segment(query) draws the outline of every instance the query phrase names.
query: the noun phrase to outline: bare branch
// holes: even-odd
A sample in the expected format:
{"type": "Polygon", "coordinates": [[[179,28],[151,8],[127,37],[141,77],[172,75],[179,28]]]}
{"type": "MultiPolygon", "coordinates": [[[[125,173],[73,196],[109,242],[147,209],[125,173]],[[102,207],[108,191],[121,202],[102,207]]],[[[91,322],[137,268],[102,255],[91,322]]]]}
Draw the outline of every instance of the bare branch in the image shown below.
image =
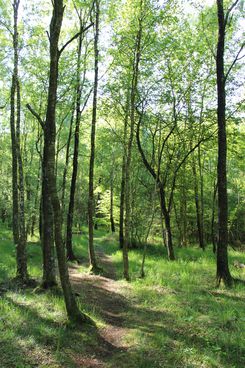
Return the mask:
{"type": "Polygon", "coordinates": [[[0,25],[4,26],[6,29],[11,35],[12,37],[13,35],[13,33],[11,29],[4,21],[0,19],[0,25]]]}
{"type": "Polygon", "coordinates": [[[140,118],[138,122],[137,127],[136,137],[138,148],[142,158],[144,164],[147,169],[151,174],[155,180],[159,180],[156,173],[154,169],[149,163],[146,157],[140,141],[140,127],[142,118],[142,114],[140,114],[140,118]]]}
{"type": "Polygon", "coordinates": [[[241,46],[237,54],[229,68],[226,74],[225,75],[225,83],[230,73],[236,62],[242,59],[245,55],[244,55],[240,57],[239,56],[241,53],[245,45],[245,41],[241,46]]]}
{"type": "Polygon", "coordinates": [[[193,152],[203,143],[207,141],[212,138],[217,131],[217,130],[210,135],[204,138],[202,138],[197,142],[195,146],[194,146],[190,149],[179,163],[174,171],[173,181],[172,181],[170,197],[169,198],[168,208],[168,212],[170,212],[172,205],[174,189],[175,189],[177,176],[179,170],[184,163],[190,155],[193,152]]]}
{"type": "Polygon", "coordinates": [[[33,109],[28,103],[26,106],[28,109],[36,119],[37,119],[41,126],[44,131],[45,126],[44,122],[38,113],[34,110],[33,109]]]}
{"type": "Polygon", "coordinates": [[[230,14],[236,5],[238,4],[239,0],[235,0],[234,2],[230,7],[230,9],[229,7],[225,16],[225,27],[226,27],[228,20],[230,14]]]}
{"type": "Polygon", "coordinates": [[[80,110],[80,114],[82,114],[83,113],[85,109],[90,96],[93,90],[93,88],[91,88],[85,99],[82,109],[80,110]]]}
{"type": "Polygon", "coordinates": [[[65,43],[59,51],[59,57],[68,45],[82,34],[86,32],[88,29],[94,25],[94,23],[89,24],[87,27],[84,28],[79,32],[73,36],[70,40],[65,43]]]}
{"type": "Polygon", "coordinates": [[[50,36],[48,31],[46,31],[49,41],[50,43],[50,36]]]}

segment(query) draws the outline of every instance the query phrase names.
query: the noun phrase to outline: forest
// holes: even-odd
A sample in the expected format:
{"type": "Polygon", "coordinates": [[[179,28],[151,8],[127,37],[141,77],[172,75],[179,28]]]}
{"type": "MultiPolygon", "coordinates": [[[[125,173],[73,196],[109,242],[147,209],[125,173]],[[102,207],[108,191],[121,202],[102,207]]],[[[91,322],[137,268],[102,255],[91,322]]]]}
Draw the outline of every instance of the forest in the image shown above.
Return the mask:
{"type": "Polygon", "coordinates": [[[0,0],[0,368],[171,368],[241,368],[245,366],[245,107],[244,101],[245,61],[244,0],[42,0],[0,0]]]}

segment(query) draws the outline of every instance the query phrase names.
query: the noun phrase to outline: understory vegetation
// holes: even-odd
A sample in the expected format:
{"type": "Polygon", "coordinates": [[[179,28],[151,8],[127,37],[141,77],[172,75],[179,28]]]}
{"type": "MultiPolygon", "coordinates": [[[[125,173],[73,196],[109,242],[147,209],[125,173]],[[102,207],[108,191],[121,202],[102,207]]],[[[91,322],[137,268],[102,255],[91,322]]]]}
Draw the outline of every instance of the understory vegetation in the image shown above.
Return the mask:
{"type": "MultiPolygon", "coordinates": [[[[95,248],[110,257],[113,267],[116,271],[116,281],[120,286],[120,293],[117,302],[122,307],[118,316],[118,325],[126,331],[123,340],[125,347],[117,348],[105,342],[101,334],[107,323],[103,317],[104,301],[108,297],[112,304],[115,292],[107,292],[100,285],[100,281],[94,281],[90,291],[82,284],[77,299],[82,310],[96,321],[97,327],[93,329],[83,326],[67,325],[65,307],[59,288],[44,292],[34,288],[23,290],[12,285],[9,289],[8,281],[15,275],[15,252],[9,231],[2,229],[1,246],[0,277],[1,287],[0,309],[1,317],[0,322],[1,340],[0,347],[1,367],[8,368],[50,367],[98,367],[103,363],[107,367],[139,368],[176,367],[243,367],[245,363],[245,312],[244,307],[245,293],[243,285],[237,285],[234,289],[216,288],[214,276],[215,262],[211,247],[204,252],[197,247],[177,249],[178,260],[174,263],[166,260],[166,251],[161,244],[148,245],[145,269],[146,275],[144,279],[139,278],[142,258],[142,249],[130,250],[130,270],[133,278],[129,284],[121,280],[122,272],[121,252],[118,248],[116,238],[102,230],[95,231],[95,248]],[[91,293],[97,294],[97,298],[91,298],[91,293]]],[[[28,251],[29,271],[36,279],[41,279],[42,270],[40,242],[28,242],[28,251]]],[[[76,234],[74,244],[76,253],[81,261],[78,271],[83,276],[88,274],[87,241],[87,229],[84,227],[82,236],[76,234]]],[[[245,263],[244,253],[230,250],[232,274],[238,278],[245,278],[244,269],[238,269],[233,266],[234,262],[245,263]]]]}

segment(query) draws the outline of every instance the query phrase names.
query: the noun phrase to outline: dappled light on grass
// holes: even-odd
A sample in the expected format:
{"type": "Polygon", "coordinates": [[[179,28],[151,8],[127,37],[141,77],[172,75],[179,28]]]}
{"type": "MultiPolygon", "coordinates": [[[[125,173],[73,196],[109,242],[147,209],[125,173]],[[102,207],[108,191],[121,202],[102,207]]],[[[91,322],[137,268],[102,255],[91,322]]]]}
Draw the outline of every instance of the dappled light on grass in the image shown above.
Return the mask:
{"type": "MultiPolygon", "coordinates": [[[[95,232],[95,249],[103,260],[106,275],[96,276],[88,274],[87,245],[87,234],[74,236],[75,251],[82,263],[71,264],[71,277],[74,289],[78,294],[77,298],[80,308],[96,322],[98,329],[70,326],[67,322],[62,294],[56,289],[46,292],[40,292],[32,289],[22,290],[10,290],[3,293],[0,300],[0,329],[1,337],[0,352],[4,368],[9,368],[13,366],[29,368],[35,363],[42,367],[60,368],[65,367],[73,368],[83,364],[92,364],[96,367],[114,368],[124,362],[123,368],[201,367],[208,368],[214,367],[221,368],[244,367],[244,330],[245,316],[244,309],[245,295],[243,285],[238,285],[232,289],[215,288],[215,258],[209,248],[204,252],[198,248],[176,249],[177,261],[169,262],[166,258],[166,252],[161,244],[148,245],[144,279],[139,278],[142,253],[141,249],[131,250],[129,254],[131,279],[130,283],[121,280],[122,274],[122,255],[118,247],[117,237],[100,230],[95,232]],[[14,348],[16,353],[12,354],[14,348]]],[[[3,248],[4,269],[0,275],[2,282],[12,275],[14,267],[14,249],[10,240],[3,240],[3,248]]],[[[28,252],[31,270],[40,280],[41,274],[41,249],[39,243],[28,243],[28,252]]],[[[244,270],[232,266],[235,260],[244,263],[244,254],[231,251],[231,272],[235,277],[244,278],[244,270]]]]}

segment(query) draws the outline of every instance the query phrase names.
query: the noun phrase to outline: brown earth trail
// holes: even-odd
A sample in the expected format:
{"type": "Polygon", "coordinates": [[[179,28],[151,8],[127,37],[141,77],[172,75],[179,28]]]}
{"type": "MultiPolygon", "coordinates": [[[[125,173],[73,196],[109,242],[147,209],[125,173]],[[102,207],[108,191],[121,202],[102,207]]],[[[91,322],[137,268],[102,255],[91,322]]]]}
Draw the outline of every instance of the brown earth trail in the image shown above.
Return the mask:
{"type": "Polygon", "coordinates": [[[128,347],[124,339],[130,329],[124,326],[126,323],[125,318],[129,303],[127,299],[123,294],[123,283],[116,280],[116,273],[110,257],[106,255],[99,249],[97,256],[103,269],[103,276],[84,273],[79,272],[79,265],[72,264],[69,268],[70,279],[75,293],[84,300],[90,301],[91,309],[102,318],[106,325],[105,327],[98,328],[99,340],[98,349],[93,351],[92,355],[85,358],[77,356],[76,358],[77,366],[87,368],[107,367],[105,361],[109,360],[113,354],[122,354],[126,353],[128,347]]]}

